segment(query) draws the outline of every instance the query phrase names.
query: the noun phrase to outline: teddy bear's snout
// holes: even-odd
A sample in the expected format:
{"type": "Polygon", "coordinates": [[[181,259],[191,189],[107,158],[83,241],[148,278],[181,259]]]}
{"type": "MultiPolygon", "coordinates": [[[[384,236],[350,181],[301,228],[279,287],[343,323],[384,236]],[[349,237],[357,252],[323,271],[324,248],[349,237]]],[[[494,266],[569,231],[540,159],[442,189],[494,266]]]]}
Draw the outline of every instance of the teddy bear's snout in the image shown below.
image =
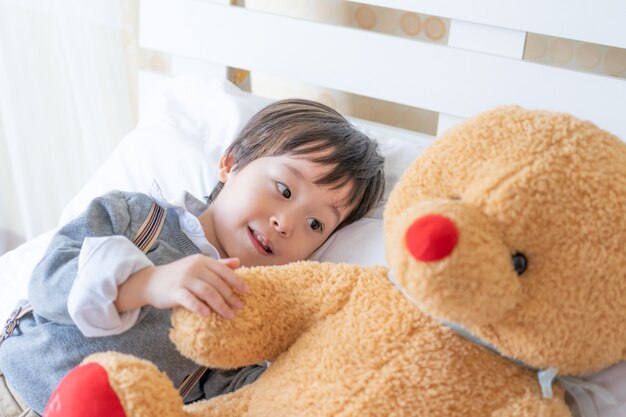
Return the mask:
{"type": "Polygon", "coordinates": [[[446,258],[454,249],[458,241],[458,231],[454,222],[447,217],[436,214],[428,214],[416,219],[407,230],[405,236],[405,243],[412,256],[417,260],[423,262],[434,262],[446,258]]]}
{"type": "Polygon", "coordinates": [[[453,201],[442,199],[424,201],[410,207],[387,224],[395,233],[390,232],[387,237],[388,252],[396,256],[387,256],[394,278],[414,302],[418,303],[421,309],[435,317],[468,326],[481,326],[497,322],[516,306],[521,295],[521,286],[517,269],[513,267],[511,250],[502,239],[503,234],[482,210],[469,202],[453,201]]]}

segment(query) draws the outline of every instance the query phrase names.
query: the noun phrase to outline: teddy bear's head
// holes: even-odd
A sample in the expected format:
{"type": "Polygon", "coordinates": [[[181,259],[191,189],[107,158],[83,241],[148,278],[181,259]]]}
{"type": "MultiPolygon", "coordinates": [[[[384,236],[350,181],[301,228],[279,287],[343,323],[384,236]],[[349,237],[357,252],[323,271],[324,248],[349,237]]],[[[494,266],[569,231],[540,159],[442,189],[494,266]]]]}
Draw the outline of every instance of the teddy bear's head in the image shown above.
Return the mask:
{"type": "Polygon", "coordinates": [[[422,311],[445,323],[454,323],[505,355],[535,368],[558,368],[562,374],[578,374],[599,370],[624,359],[626,348],[626,143],[591,124],[565,114],[525,110],[518,107],[500,107],[462,123],[444,134],[405,173],[393,191],[384,213],[386,253],[393,275],[405,292],[422,311]]]}

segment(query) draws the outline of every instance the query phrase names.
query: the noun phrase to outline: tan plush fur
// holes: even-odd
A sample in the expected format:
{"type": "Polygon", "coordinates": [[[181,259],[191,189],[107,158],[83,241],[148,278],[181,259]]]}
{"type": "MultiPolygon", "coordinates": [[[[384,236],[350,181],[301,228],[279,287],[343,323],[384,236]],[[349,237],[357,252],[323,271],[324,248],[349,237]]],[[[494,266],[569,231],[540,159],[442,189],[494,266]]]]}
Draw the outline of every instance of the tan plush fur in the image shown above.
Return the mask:
{"type": "Polygon", "coordinates": [[[470,331],[498,348],[505,354],[538,368],[557,367],[563,374],[582,374],[602,369],[622,359],[626,348],[626,227],[626,145],[617,138],[588,123],[563,114],[527,111],[507,106],[482,115],[448,132],[406,172],[387,207],[385,218],[387,254],[392,270],[398,268],[398,277],[427,314],[460,322],[470,331]],[[406,210],[444,213],[460,221],[460,242],[452,256],[436,266],[414,262],[398,246],[397,236],[405,226],[400,218],[406,210]],[[528,270],[518,279],[509,268],[494,265],[503,260],[500,251],[525,253],[529,262],[528,270]],[[507,293],[506,300],[484,304],[486,291],[496,294],[507,293]],[[452,303],[445,297],[451,290],[456,297],[462,287],[464,303],[452,303]],[[477,229],[486,236],[487,244],[477,244],[477,229]],[[470,288],[471,282],[480,282],[480,286],[470,288]],[[444,200],[452,195],[461,200],[444,200]],[[496,279],[486,289],[485,282],[496,279]],[[491,315],[487,321],[476,318],[491,315]],[[468,212],[478,217],[470,220],[468,212]],[[434,277],[425,283],[425,276],[434,277]],[[416,189],[422,197],[416,198],[416,189]]]}
{"type": "Polygon", "coordinates": [[[90,355],[83,363],[97,363],[103,367],[110,376],[109,382],[113,391],[117,393],[121,403],[127,415],[146,416],[156,416],[181,417],[186,414],[182,411],[183,400],[178,396],[171,381],[151,363],[131,356],[113,352],[90,355]],[[164,392],[171,394],[164,396],[164,392]]]}
{"type": "Polygon", "coordinates": [[[580,374],[600,370],[623,359],[626,347],[626,145],[593,125],[566,115],[504,107],[478,116],[447,132],[406,172],[394,190],[385,212],[386,251],[391,271],[410,299],[390,282],[386,268],[300,262],[284,266],[238,269],[252,291],[243,297],[245,306],[231,322],[214,315],[202,318],[180,309],[174,313],[171,337],[182,353],[210,367],[236,367],[268,360],[274,361],[260,379],[237,392],[183,407],[171,384],[162,383],[163,375],[136,359],[108,353],[91,359],[104,365],[129,417],[227,416],[353,416],[506,417],[570,416],[558,384],[553,399],[543,398],[534,372],[469,341],[440,323],[439,319],[456,322],[503,353],[536,368],[557,367],[562,374],[580,374]],[[407,250],[404,237],[409,226],[422,215],[440,213],[453,221],[460,235],[450,255],[436,262],[418,262],[407,250]],[[518,277],[510,257],[517,252],[525,253],[529,268],[518,277]],[[158,387],[159,399],[154,401],[151,384],[158,387]],[[137,378],[150,384],[135,385],[137,378]]]}

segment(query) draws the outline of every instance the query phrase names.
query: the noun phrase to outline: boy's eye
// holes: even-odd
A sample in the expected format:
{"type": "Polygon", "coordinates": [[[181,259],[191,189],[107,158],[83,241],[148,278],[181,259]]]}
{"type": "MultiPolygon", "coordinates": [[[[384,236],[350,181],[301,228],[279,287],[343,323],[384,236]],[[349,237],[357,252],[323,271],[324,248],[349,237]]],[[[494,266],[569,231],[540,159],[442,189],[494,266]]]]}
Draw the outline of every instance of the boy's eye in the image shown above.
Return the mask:
{"type": "Polygon", "coordinates": [[[279,191],[284,198],[289,199],[291,196],[291,192],[289,188],[284,184],[280,182],[277,182],[277,187],[279,191]]]}
{"type": "Polygon", "coordinates": [[[322,224],[317,219],[313,218],[308,218],[307,221],[311,229],[315,231],[321,231],[322,229],[322,224]]]}

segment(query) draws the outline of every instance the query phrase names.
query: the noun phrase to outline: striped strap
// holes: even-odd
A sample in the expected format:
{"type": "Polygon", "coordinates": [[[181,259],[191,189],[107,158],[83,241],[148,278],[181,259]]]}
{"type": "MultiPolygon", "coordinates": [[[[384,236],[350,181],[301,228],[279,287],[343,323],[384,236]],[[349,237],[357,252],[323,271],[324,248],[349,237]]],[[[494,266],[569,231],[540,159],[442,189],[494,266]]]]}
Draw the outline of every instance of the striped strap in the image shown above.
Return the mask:
{"type": "Polygon", "coordinates": [[[27,314],[33,311],[32,305],[28,302],[23,305],[18,307],[12,311],[9,317],[6,321],[3,327],[2,331],[0,335],[0,343],[6,339],[11,336],[16,327],[19,323],[19,320],[27,314]]]}
{"type": "MultiPolygon", "coordinates": [[[[146,219],[137,232],[133,242],[136,246],[144,252],[148,251],[159,236],[165,220],[165,210],[154,202],[146,219]]],[[[179,395],[184,399],[207,371],[207,367],[201,367],[186,377],[178,388],[179,395]]]]}
{"type": "Polygon", "coordinates": [[[183,399],[187,396],[194,386],[199,382],[203,375],[207,372],[208,368],[206,367],[200,367],[195,371],[187,376],[178,388],[179,394],[183,399]]]}
{"type": "Polygon", "coordinates": [[[165,221],[165,214],[166,210],[155,203],[153,203],[147,217],[144,222],[140,227],[135,236],[133,242],[142,252],[147,253],[158,237],[161,231],[165,221]]]}

